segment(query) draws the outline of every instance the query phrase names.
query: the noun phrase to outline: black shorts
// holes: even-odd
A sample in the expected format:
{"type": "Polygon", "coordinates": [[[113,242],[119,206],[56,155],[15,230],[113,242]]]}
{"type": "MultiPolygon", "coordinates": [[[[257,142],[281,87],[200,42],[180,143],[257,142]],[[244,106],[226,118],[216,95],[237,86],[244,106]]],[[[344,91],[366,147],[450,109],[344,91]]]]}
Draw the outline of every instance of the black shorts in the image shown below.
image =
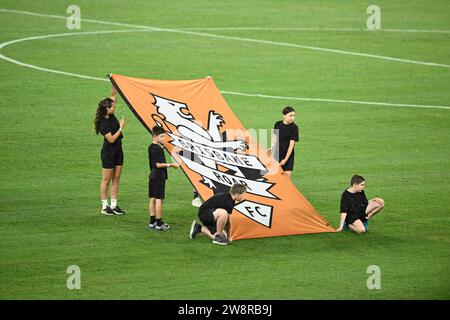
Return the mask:
{"type": "Polygon", "coordinates": [[[165,180],[163,179],[155,179],[149,178],[149,186],[148,197],[151,198],[160,199],[164,199],[165,197],[165,180]]]}
{"type": "Polygon", "coordinates": [[[216,209],[206,209],[204,210],[200,210],[198,214],[198,216],[203,225],[213,234],[217,231],[217,227],[216,222],[214,218],[214,214],[213,214],[216,209]]]}
{"type": "Polygon", "coordinates": [[[296,155],[292,154],[291,155],[288,160],[284,165],[282,165],[283,170],[286,171],[293,171],[294,163],[294,156],[296,155]]]}
{"type": "Polygon", "coordinates": [[[102,168],[107,169],[113,169],[117,166],[123,166],[124,159],[124,155],[121,147],[117,148],[102,148],[101,150],[101,154],[102,168]]]}
{"type": "Polygon", "coordinates": [[[345,221],[348,224],[353,224],[356,220],[360,219],[363,223],[368,221],[367,216],[364,214],[355,215],[351,215],[347,214],[345,221]]]}

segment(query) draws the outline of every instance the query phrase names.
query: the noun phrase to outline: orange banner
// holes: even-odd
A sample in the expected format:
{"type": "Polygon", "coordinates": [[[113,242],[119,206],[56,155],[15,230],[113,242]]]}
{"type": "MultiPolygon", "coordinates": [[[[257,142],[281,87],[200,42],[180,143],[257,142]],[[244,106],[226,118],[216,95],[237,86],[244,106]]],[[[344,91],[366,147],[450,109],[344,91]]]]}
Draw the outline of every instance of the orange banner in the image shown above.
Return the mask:
{"type": "Polygon", "coordinates": [[[203,200],[207,200],[216,193],[228,191],[233,183],[238,182],[245,185],[247,189],[245,200],[235,206],[231,219],[231,239],[236,240],[250,238],[266,237],[327,232],[334,232],[332,226],[318,213],[284,173],[277,161],[268,156],[266,152],[246,130],[221,95],[212,78],[208,77],[203,79],[180,81],[172,81],[132,78],[119,75],[110,75],[110,79],[124,100],[136,116],[149,131],[156,125],[162,126],[168,133],[164,143],[165,147],[179,164],[188,178],[203,200]]]}

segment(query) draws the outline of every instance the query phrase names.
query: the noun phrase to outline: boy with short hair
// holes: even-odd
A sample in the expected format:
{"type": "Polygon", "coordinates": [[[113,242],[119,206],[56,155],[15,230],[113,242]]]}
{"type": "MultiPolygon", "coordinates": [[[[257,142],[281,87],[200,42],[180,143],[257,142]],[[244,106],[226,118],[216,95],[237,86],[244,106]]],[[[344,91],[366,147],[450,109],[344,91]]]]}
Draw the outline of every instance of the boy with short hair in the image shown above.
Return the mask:
{"type": "Polygon", "coordinates": [[[165,182],[168,178],[167,169],[169,167],[178,168],[180,165],[173,163],[166,163],[166,161],[163,149],[163,141],[165,133],[164,128],[155,125],[152,130],[153,139],[152,144],[149,145],[148,150],[148,154],[150,170],[149,181],[149,207],[150,217],[149,228],[152,228],[163,231],[169,229],[169,225],[163,222],[162,217],[162,210],[163,200],[165,197],[165,182]]]}
{"type": "Polygon", "coordinates": [[[359,175],[355,175],[351,178],[350,185],[351,187],[345,190],[341,197],[340,211],[341,213],[340,225],[336,232],[341,232],[343,229],[346,230],[350,229],[358,233],[363,233],[368,231],[368,220],[371,218],[384,208],[384,200],[380,198],[375,198],[368,201],[364,193],[365,183],[365,178],[359,175]]]}
{"type": "Polygon", "coordinates": [[[236,183],[232,185],[229,192],[216,194],[202,204],[199,209],[198,216],[203,225],[199,224],[194,220],[191,225],[190,234],[190,238],[194,240],[198,233],[202,233],[208,236],[212,241],[212,243],[222,245],[228,245],[229,241],[226,237],[230,235],[231,221],[230,216],[234,207],[237,202],[241,202],[243,200],[246,189],[244,185],[236,183]]]}

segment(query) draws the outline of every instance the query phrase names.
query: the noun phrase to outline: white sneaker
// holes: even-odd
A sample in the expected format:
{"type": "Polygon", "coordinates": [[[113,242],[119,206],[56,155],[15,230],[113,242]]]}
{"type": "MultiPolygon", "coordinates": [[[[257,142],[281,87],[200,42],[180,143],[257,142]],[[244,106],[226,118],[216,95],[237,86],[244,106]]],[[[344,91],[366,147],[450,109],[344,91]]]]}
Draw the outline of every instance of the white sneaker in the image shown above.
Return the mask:
{"type": "Polygon", "coordinates": [[[196,207],[200,207],[201,206],[203,202],[202,201],[199,197],[196,197],[196,198],[192,200],[192,206],[196,207]]]}
{"type": "Polygon", "coordinates": [[[163,222],[161,225],[156,224],[154,228],[156,230],[158,230],[163,231],[168,230],[170,229],[170,225],[167,225],[169,224],[163,222]]]}

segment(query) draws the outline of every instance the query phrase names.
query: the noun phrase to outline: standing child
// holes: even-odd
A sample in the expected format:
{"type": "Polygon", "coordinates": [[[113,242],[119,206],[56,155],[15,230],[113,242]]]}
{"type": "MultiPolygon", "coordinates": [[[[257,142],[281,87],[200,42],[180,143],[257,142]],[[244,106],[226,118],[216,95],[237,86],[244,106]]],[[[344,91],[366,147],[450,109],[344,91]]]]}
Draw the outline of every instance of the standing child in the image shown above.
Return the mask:
{"type": "Polygon", "coordinates": [[[119,208],[118,203],[119,183],[124,161],[124,156],[122,148],[123,131],[125,124],[123,117],[120,121],[114,116],[117,94],[114,86],[110,98],[106,98],[100,101],[97,108],[94,122],[95,126],[95,130],[97,134],[101,133],[104,137],[103,145],[101,151],[102,173],[102,178],[100,187],[102,206],[101,214],[109,215],[122,215],[126,212],[119,208]],[[111,195],[111,207],[109,206],[107,197],[109,186],[111,195]]]}
{"type": "Polygon", "coordinates": [[[171,227],[167,224],[162,221],[162,210],[163,200],[165,197],[165,182],[168,178],[167,169],[169,167],[177,168],[180,166],[174,163],[170,164],[166,162],[162,144],[165,133],[164,129],[156,125],[152,130],[153,140],[148,149],[148,154],[150,170],[151,170],[149,178],[149,209],[150,217],[149,228],[153,228],[157,230],[166,230],[171,227]]]}
{"type": "Polygon", "coordinates": [[[295,123],[295,110],[291,106],[287,106],[282,110],[283,120],[276,122],[274,126],[275,133],[272,139],[272,146],[270,150],[273,157],[278,161],[288,177],[290,178],[294,167],[294,157],[295,153],[294,150],[295,144],[299,139],[298,127],[295,123]]]}

